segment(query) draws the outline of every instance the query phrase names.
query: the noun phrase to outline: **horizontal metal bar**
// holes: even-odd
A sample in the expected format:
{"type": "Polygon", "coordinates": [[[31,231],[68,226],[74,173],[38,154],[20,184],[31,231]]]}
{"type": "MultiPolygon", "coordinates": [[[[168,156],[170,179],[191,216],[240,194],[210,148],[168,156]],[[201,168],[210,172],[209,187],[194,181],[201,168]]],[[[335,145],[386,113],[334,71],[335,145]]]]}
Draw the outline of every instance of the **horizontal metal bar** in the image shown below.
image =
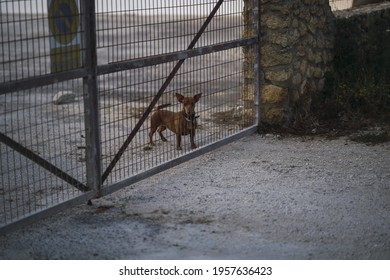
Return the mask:
{"type": "Polygon", "coordinates": [[[126,70],[135,69],[174,61],[183,60],[194,57],[235,48],[240,47],[252,45],[257,43],[258,37],[252,37],[244,39],[235,40],[218,44],[202,47],[194,49],[189,49],[181,51],[153,56],[137,59],[125,61],[117,62],[105,65],[98,66],[98,75],[102,75],[126,70]]]}
{"type": "Polygon", "coordinates": [[[25,79],[12,81],[7,82],[0,84],[0,95],[12,92],[29,89],[52,84],[69,80],[80,78],[87,76],[87,72],[85,68],[76,69],[64,72],[48,74],[40,76],[36,76],[25,79]]]}
{"type": "Polygon", "coordinates": [[[110,194],[123,188],[147,178],[162,172],[180,164],[197,157],[235,141],[247,136],[251,135],[257,131],[258,127],[256,124],[226,138],[219,141],[199,148],[178,158],[172,160],[157,166],[151,169],[131,177],[115,184],[102,188],[100,195],[103,196],[110,194]]]}
{"type": "MultiPolygon", "coordinates": [[[[257,43],[258,39],[257,37],[252,37],[250,38],[242,39],[188,50],[142,58],[128,61],[124,61],[98,66],[98,75],[102,75],[121,71],[140,68],[164,63],[186,59],[207,54],[226,50],[234,48],[252,45],[257,43]]],[[[86,77],[88,74],[86,68],[80,68],[64,72],[48,74],[15,81],[11,81],[0,84],[0,95],[12,92],[34,88],[74,79],[86,77]]]]}
{"type": "Polygon", "coordinates": [[[89,188],[82,183],[77,180],[66,173],[35,153],[18,143],[14,140],[2,133],[0,133],[0,142],[2,142],[8,146],[21,154],[34,162],[40,166],[73,186],[83,192],[89,191],[89,188]]]}
{"type": "MultiPolygon", "coordinates": [[[[123,61],[105,65],[98,66],[98,75],[102,75],[121,71],[139,68],[175,61],[186,59],[207,54],[226,50],[234,48],[252,45],[257,43],[258,39],[257,37],[252,37],[250,38],[242,39],[198,48],[171,53],[148,57],[127,61],[123,61]]],[[[34,88],[74,79],[86,77],[88,74],[86,68],[79,68],[79,69],[33,77],[21,80],[11,81],[0,84],[0,95],[12,92],[34,88]]]]}

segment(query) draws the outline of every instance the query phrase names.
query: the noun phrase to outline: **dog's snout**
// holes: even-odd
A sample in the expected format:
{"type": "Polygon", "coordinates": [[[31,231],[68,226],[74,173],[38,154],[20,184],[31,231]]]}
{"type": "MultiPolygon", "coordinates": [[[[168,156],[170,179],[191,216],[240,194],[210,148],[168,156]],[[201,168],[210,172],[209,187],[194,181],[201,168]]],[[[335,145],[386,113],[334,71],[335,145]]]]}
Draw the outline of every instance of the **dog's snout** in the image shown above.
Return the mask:
{"type": "Polygon", "coordinates": [[[184,107],[185,112],[186,110],[187,115],[194,115],[195,113],[195,103],[188,103],[190,104],[185,104],[184,107]]]}

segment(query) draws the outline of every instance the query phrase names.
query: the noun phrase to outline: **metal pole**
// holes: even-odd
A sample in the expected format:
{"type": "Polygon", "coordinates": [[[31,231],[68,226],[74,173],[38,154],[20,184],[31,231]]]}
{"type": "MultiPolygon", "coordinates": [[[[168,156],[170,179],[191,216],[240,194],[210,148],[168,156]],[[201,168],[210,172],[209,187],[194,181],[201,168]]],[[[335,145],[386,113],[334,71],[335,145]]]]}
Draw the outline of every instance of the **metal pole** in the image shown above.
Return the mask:
{"type": "Polygon", "coordinates": [[[97,80],[97,61],[96,38],[96,25],[95,0],[83,0],[79,2],[81,6],[82,23],[83,47],[84,51],[83,56],[83,65],[87,71],[87,75],[83,79],[84,100],[85,120],[86,155],[86,166],[87,186],[95,192],[97,198],[100,196],[101,186],[102,183],[101,178],[102,167],[101,169],[101,143],[99,106],[99,102],[97,80]]]}
{"type": "Polygon", "coordinates": [[[254,103],[254,117],[255,125],[260,126],[260,106],[261,84],[261,60],[260,62],[261,57],[260,53],[261,35],[260,29],[261,25],[261,17],[260,13],[261,9],[261,0],[254,0],[254,6],[253,14],[254,20],[253,19],[254,27],[254,31],[257,38],[257,44],[254,45],[254,103]]]}

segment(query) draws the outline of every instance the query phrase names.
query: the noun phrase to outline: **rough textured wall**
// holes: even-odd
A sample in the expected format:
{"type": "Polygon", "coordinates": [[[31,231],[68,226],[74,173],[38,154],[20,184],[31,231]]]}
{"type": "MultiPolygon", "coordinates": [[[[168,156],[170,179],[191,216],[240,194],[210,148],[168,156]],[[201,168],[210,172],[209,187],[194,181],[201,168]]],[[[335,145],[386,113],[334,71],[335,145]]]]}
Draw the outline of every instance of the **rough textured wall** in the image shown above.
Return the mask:
{"type": "MultiPolygon", "coordinates": [[[[325,82],[325,73],[331,69],[333,41],[333,21],[334,17],[331,11],[328,0],[261,0],[261,46],[262,90],[260,100],[260,117],[263,124],[286,127],[299,126],[306,116],[309,110],[313,94],[322,90],[325,82]]],[[[250,10],[254,0],[245,0],[244,14],[246,30],[244,34],[253,34],[250,26],[251,16],[250,10]]],[[[244,67],[245,83],[250,82],[252,78],[250,72],[249,63],[244,67]]],[[[245,85],[243,95],[243,100],[249,100],[251,95],[248,85],[245,85]]],[[[254,57],[250,50],[245,50],[244,54],[249,62],[254,57]]]]}
{"type": "MultiPolygon", "coordinates": [[[[243,51],[245,59],[243,66],[244,83],[242,91],[241,98],[244,104],[244,109],[243,114],[244,120],[248,120],[244,125],[251,125],[254,113],[253,109],[254,107],[254,85],[255,81],[254,76],[254,64],[255,56],[253,47],[243,47],[243,51]]],[[[244,0],[244,8],[243,12],[244,26],[244,30],[243,37],[246,38],[256,36],[254,13],[253,12],[255,6],[254,2],[258,0],[244,0]]]]}

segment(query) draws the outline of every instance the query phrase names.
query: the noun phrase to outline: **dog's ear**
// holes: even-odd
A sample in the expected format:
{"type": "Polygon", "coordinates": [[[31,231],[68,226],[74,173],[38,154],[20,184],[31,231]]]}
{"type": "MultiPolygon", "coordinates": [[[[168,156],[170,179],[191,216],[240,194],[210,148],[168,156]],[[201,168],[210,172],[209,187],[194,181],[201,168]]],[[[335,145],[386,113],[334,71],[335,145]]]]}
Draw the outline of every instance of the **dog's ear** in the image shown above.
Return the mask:
{"type": "Polygon", "coordinates": [[[178,101],[182,103],[182,102],[185,97],[182,95],[178,93],[175,93],[178,100],[178,101]]]}
{"type": "Polygon", "coordinates": [[[201,97],[202,93],[198,93],[200,94],[196,94],[194,97],[195,102],[198,102],[201,97]]]}

